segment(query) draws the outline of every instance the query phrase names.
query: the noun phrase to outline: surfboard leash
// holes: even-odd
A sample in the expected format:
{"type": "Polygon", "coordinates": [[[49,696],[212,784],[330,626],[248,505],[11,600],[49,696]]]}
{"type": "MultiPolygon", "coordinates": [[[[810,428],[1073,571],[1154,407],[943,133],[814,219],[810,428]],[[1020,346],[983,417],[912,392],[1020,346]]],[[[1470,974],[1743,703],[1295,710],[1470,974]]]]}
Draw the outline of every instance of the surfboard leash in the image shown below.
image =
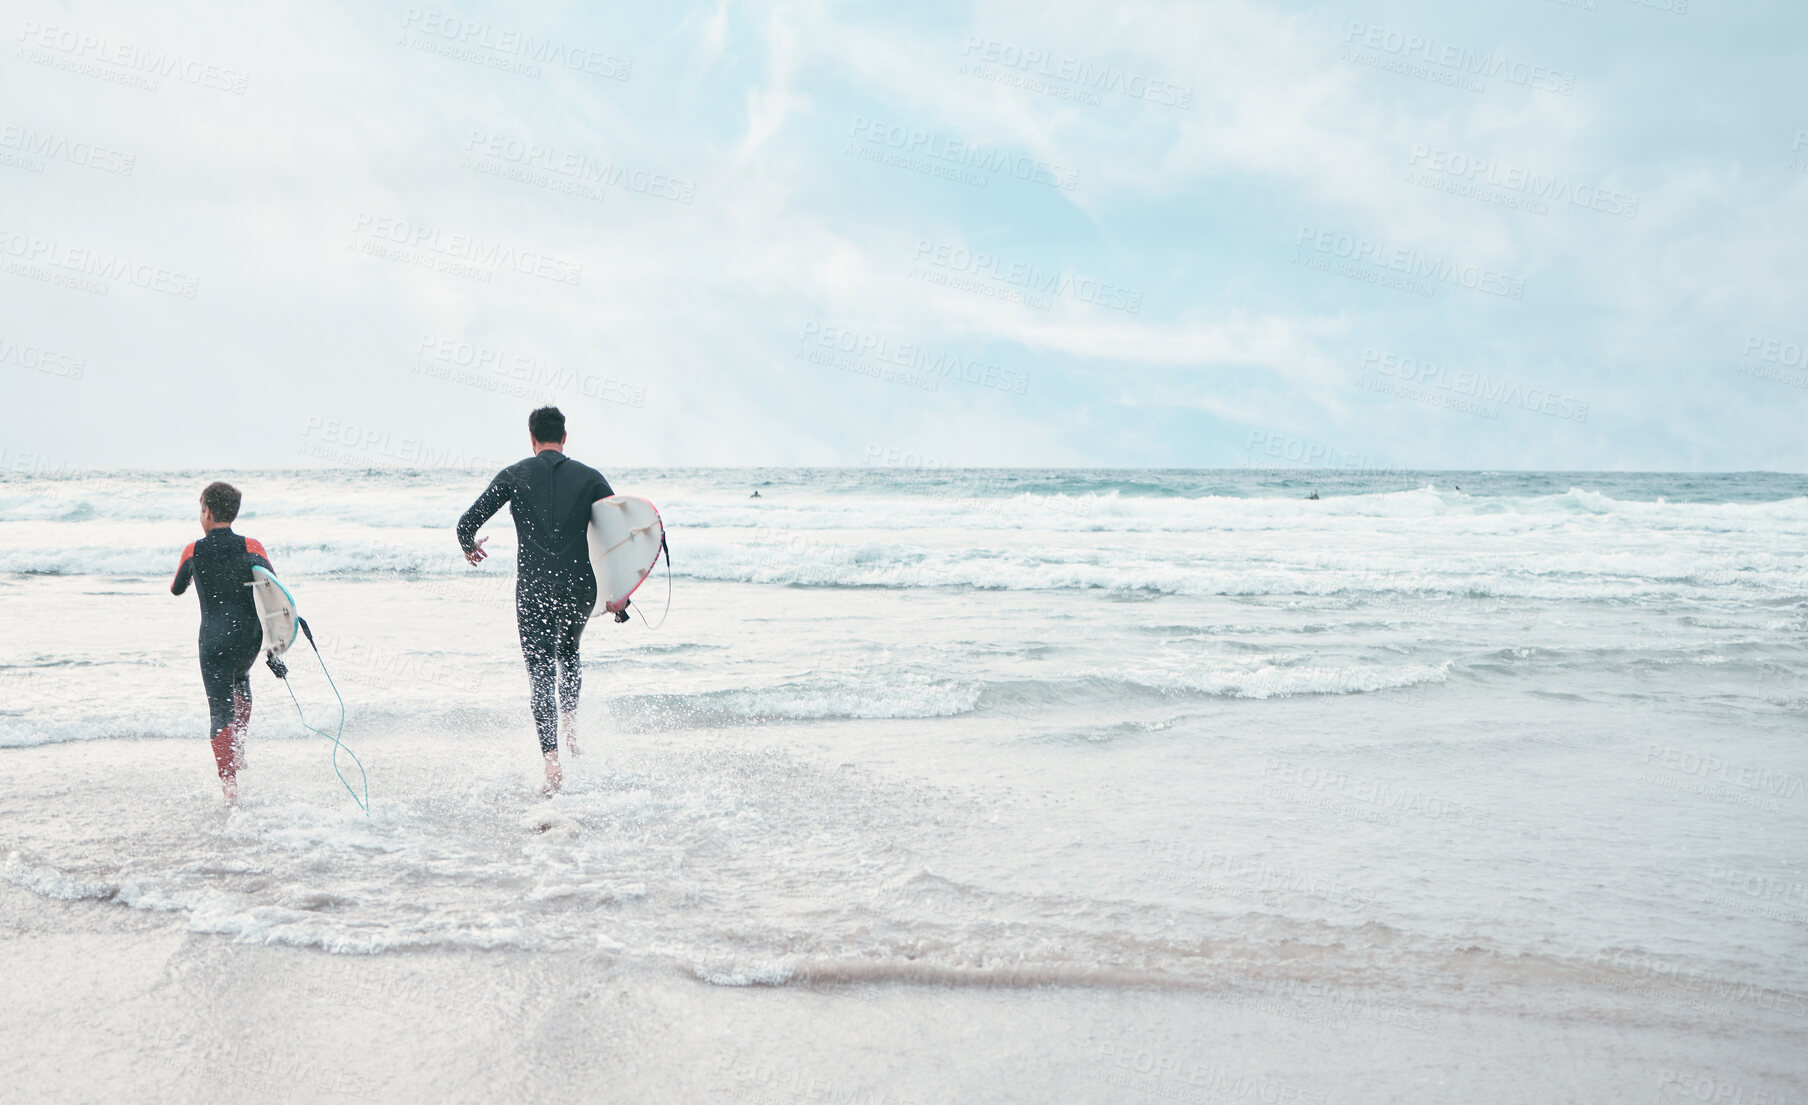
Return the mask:
{"type": "Polygon", "coordinates": [[[346,708],[342,697],[326,666],[306,620],[298,616],[297,621],[315,654],[324,674],[338,701],[341,714],[337,731],[331,735],[308,724],[294,691],[287,678],[287,667],[272,651],[266,658],[271,669],[283,682],[296,708],[303,727],[316,734],[332,740],[334,747],[332,762],[336,775],[363,812],[369,818],[368,779],[361,761],[349,747],[344,746],[341,739],[346,718],[346,708]],[[342,750],[351,757],[359,770],[363,792],[363,797],[354,789],[341,771],[338,762],[338,754],[342,750]]]}
{"type": "Polygon", "coordinates": [[[660,554],[664,557],[667,568],[668,592],[664,610],[660,622],[656,625],[649,623],[645,617],[644,612],[640,612],[637,606],[636,611],[640,614],[643,625],[650,629],[659,629],[669,615],[672,593],[672,579],[670,558],[666,535],[662,532],[661,547],[660,554]]]}

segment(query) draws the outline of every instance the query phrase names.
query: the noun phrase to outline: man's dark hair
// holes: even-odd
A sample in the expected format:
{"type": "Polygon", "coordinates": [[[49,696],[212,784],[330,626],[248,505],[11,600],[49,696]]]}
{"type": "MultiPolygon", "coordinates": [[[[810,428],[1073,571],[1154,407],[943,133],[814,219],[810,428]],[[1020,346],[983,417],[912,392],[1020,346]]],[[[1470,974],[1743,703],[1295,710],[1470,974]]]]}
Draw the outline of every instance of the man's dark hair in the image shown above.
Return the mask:
{"type": "Polygon", "coordinates": [[[566,438],[565,417],[557,407],[548,406],[536,409],[529,415],[529,429],[534,441],[543,444],[557,444],[566,438]]]}
{"type": "Polygon", "coordinates": [[[240,492],[228,483],[217,481],[208,485],[201,494],[201,503],[208,508],[215,522],[230,523],[235,520],[240,508],[242,497],[240,492]]]}

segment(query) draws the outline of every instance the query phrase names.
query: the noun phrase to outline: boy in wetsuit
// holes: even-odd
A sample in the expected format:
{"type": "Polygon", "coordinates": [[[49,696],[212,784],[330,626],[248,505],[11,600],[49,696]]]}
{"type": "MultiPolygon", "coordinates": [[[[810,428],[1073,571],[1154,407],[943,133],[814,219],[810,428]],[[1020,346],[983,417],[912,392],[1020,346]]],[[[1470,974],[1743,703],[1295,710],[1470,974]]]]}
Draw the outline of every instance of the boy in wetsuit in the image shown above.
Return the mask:
{"type": "Polygon", "coordinates": [[[273,570],[263,546],[254,539],[241,537],[230,529],[242,501],[240,492],[226,482],[210,483],[201,494],[200,522],[205,536],[184,549],[170,593],[183,595],[192,580],[196,587],[202,615],[199,633],[200,666],[210,711],[210,735],[217,768],[227,802],[237,800],[237,773],[244,765],[243,741],[251,710],[249,671],[256,660],[262,643],[262,629],[248,584],[253,564],[273,570]]]}
{"type": "Polygon", "coordinates": [[[455,533],[468,562],[476,565],[488,555],[474,535],[506,502],[510,507],[519,540],[516,595],[518,635],[530,677],[530,701],[545,765],[547,795],[557,792],[563,780],[558,757],[558,736],[562,721],[569,753],[579,755],[574,728],[581,684],[579,641],[596,602],[597,584],[590,561],[587,534],[593,503],[614,494],[605,478],[595,470],[564,455],[565,417],[556,407],[543,407],[529,414],[530,441],[534,455],[502,470],[460,519],[455,533]]]}

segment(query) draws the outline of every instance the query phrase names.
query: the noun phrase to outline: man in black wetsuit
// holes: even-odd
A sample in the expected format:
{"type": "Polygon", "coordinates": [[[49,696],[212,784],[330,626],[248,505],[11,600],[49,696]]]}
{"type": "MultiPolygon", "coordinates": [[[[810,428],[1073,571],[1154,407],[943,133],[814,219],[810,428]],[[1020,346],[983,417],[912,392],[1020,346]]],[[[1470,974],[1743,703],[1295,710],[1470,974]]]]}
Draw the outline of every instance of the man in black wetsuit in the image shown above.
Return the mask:
{"type": "Polygon", "coordinates": [[[243,742],[251,711],[249,671],[256,660],[262,643],[262,629],[249,587],[254,564],[274,571],[261,543],[234,533],[231,527],[241,504],[241,492],[225,482],[209,483],[201,495],[200,521],[205,537],[185,547],[171,589],[172,594],[183,595],[192,581],[196,587],[202,615],[199,634],[199,657],[204,687],[209,704],[211,742],[224,794],[229,802],[237,800],[237,772],[244,767],[243,742]]]}
{"type": "Polygon", "coordinates": [[[477,564],[487,556],[475,533],[507,502],[519,537],[516,596],[518,635],[530,677],[531,706],[545,763],[546,794],[557,792],[562,782],[557,740],[562,721],[569,753],[578,755],[575,726],[581,679],[578,645],[597,598],[597,583],[590,563],[587,536],[593,502],[613,494],[608,481],[597,471],[564,455],[565,418],[556,407],[535,409],[528,419],[533,455],[502,470],[459,520],[455,533],[469,563],[477,564]]]}

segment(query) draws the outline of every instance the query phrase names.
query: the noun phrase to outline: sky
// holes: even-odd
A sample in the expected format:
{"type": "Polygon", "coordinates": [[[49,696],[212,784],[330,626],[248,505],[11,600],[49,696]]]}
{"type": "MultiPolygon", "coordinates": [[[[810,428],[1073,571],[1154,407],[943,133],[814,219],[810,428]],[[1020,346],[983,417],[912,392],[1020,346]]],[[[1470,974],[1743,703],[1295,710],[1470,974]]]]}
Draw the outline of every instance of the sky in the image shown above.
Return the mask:
{"type": "Polygon", "coordinates": [[[713,465],[1116,466],[1808,471],[1808,95],[1808,10],[1797,3],[1720,0],[1337,0],[1316,4],[1090,2],[575,4],[126,4],[24,0],[0,24],[0,468],[495,467],[526,454],[526,412],[548,401],[567,412],[572,453],[602,468],[713,465]]]}

